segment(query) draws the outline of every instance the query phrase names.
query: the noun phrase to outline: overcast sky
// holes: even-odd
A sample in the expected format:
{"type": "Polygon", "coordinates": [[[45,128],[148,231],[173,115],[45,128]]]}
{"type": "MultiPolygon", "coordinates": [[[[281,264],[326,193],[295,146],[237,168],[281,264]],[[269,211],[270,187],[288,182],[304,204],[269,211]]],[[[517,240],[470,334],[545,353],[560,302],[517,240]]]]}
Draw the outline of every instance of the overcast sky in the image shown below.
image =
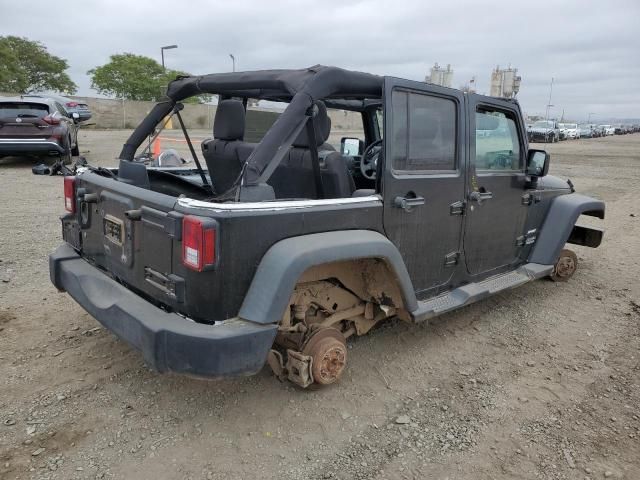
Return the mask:
{"type": "Polygon", "coordinates": [[[488,93],[491,69],[498,65],[516,67],[523,78],[519,99],[528,114],[543,114],[548,100],[550,80],[554,77],[551,115],[567,117],[581,121],[592,111],[592,119],[615,117],[640,117],[640,0],[527,1],[519,2],[397,0],[393,1],[364,0],[357,2],[326,0],[307,1],[255,0],[209,1],[119,0],[104,1],[66,0],[56,5],[30,1],[0,0],[0,35],[18,35],[43,42],[53,54],[67,59],[70,65],[69,74],[79,87],[79,95],[94,95],[86,71],[107,62],[110,54],[126,52],[150,56],[159,61],[161,45],[179,44],[179,49],[165,52],[166,66],[196,74],[231,71],[230,53],[236,54],[238,70],[303,67],[324,64],[423,81],[433,63],[451,64],[454,71],[453,87],[460,87],[475,75],[479,93],[488,93]]]}

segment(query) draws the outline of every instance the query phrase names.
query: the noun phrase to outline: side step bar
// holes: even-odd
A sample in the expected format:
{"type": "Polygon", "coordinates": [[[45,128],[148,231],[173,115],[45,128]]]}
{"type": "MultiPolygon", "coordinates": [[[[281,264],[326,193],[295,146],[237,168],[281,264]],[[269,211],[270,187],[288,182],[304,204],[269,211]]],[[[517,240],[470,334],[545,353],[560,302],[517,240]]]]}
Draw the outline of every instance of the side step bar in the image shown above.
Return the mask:
{"type": "Polygon", "coordinates": [[[553,265],[545,265],[529,263],[511,272],[494,276],[480,282],[468,284],[436,297],[422,301],[418,301],[418,307],[412,314],[415,322],[417,323],[447,312],[451,311],[483,299],[501,291],[517,287],[533,280],[549,275],[553,269],[553,265]]]}

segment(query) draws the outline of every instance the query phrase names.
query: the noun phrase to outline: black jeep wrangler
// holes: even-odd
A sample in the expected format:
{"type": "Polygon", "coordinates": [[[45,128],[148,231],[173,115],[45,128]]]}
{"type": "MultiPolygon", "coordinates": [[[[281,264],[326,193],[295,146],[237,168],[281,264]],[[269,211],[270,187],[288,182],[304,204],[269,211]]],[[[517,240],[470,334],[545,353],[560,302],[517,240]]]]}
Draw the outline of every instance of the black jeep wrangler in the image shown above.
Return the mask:
{"type": "Polygon", "coordinates": [[[267,362],[278,376],[302,386],[334,383],[343,373],[347,359],[346,338],[361,335],[391,316],[417,323],[538,278],[567,279],[576,271],[577,256],[564,248],[566,243],[598,247],[603,231],[575,224],[581,214],[604,218],[604,202],[575,193],[571,183],[548,175],[549,154],[528,148],[526,129],[518,103],[423,83],[321,66],[304,69],[227,73],[175,79],[169,86],[166,99],[158,103],[124,144],[117,169],[85,167],[64,181],[66,215],[61,218],[64,242],[50,257],[51,280],[58,289],[67,292],[108,329],[140,350],[154,369],[213,377],[256,374],[267,362]],[[157,136],[167,118],[173,116],[181,126],[196,168],[164,167],[139,148],[157,136]],[[198,155],[181,118],[182,100],[203,93],[219,95],[212,138],[203,141],[198,155]],[[258,100],[288,104],[258,143],[244,142],[247,102],[258,100]],[[361,134],[341,139],[336,148],[331,145],[331,117],[361,119],[361,134]]]}

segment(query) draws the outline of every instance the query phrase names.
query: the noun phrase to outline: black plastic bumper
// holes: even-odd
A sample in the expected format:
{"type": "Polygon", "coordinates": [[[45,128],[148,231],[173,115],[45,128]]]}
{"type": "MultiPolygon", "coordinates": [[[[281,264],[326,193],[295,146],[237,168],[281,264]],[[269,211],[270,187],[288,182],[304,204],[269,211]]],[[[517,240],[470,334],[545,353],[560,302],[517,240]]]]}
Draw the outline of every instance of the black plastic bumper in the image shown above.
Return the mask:
{"type": "Polygon", "coordinates": [[[0,139],[0,154],[4,156],[35,155],[63,155],[65,152],[64,148],[56,142],[47,140],[45,141],[15,141],[0,139]]]}
{"type": "Polygon", "coordinates": [[[84,260],[69,245],[63,244],[49,257],[51,282],[60,290],[66,291],[88,312],[109,330],[142,352],[147,363],[161,373],[168,371],[211,377],[250,375],[258,372],[264,364],[277,332],[277,325],[262,325],[240,319],[231,319],[217,325],[208,325],[192,322],[179,315],[158,308],[123,286],[84,260]]]}

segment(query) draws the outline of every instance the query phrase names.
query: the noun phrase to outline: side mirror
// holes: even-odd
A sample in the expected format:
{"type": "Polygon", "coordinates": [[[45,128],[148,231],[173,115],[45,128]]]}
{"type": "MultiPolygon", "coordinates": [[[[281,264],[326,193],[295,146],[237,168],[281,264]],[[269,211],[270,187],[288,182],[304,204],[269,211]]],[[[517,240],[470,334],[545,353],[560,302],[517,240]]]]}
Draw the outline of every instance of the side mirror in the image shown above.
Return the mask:
{"type": "Polygon", "coordinates": [[[73,120],[77,122],[78,121],[80,117],[78,113],[77,112],[73,112],[72,111],[71,116],[73,119],[73,120]]]}
{"type": "Polygon", "coordinates": [[[341,155],[348,156],[356,156],[362,154],[362,145],[361,141],[357,138],[343,137],[341,140],[341,155]]]}
{"type": "Polygon", "coordinates": [[[547,175],[549,169],[550,157],[549,153],[543,150],[530,149],[528,152],[526,174],[535,177],[542,177],[547,175]]]}

